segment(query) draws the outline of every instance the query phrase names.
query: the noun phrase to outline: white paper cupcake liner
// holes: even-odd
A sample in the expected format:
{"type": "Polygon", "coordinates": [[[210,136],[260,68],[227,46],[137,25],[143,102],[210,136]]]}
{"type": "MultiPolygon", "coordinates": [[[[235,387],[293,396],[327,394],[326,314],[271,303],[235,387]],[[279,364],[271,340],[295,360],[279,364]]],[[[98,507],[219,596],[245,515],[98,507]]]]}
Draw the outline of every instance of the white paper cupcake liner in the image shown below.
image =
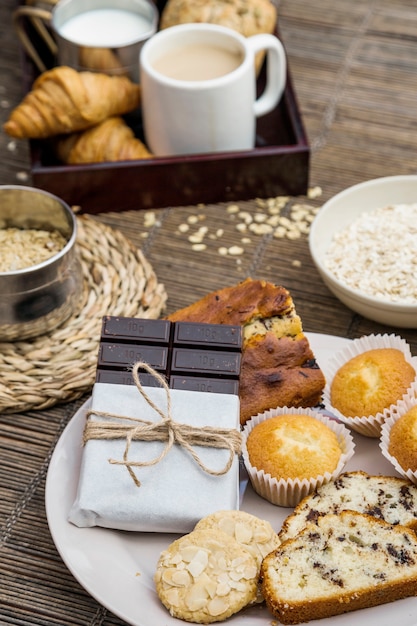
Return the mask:
{"type": "MultiPolygon", "coordinates": [[[[338,352],[329,360],[325,388],[323,392],[323,403],[326,409],[330,412],[339,420],[355,431],[367,437],[376,438],[380,437],[381,429],[382,425],[388,417],[395,405],[388,407],[383,411],[371,416],[366,416],[346,417],[331,404],[330,396],[331,384],[336,373],[347,361],[360,354],[367,351],[380,348],[393,348],[402,351],[406,359],[417,373],[417,357],[412,356],[408,343],[400,336],[393,334],[373,334],[354,339],[349,345],[338,352]]],[[[417,397],[417,376],[401,400],[408,396],[413,397],[417,397]]]]}
{"type": "Polygon", "coordinates": [[[381,428],[380,439],[379,446],[383,455],[392,465],[396,472],[416,485],[417,485],[417,471],[408,470],[404,470],[398,462],[396,458],[390,454],[388,450],[389,446],[391,428],[402,415],[417,405],[417,398],[409,396],[398,402],[388,416],[381,428]]]}
{"type": "Polygon", "coordinates": [[[344,425],[315,410],[304,408],[296,408],[283,407],[270,410],[252,417],[246,423],[243,429],[243,436],[242,457],[253,488],[259,495],[273,504],[284,507],[294,507],[306,496],[322,485],[337,478],[353,455],[355,446],[351,433],[344,425]],[[254,427],[261,422],[268,419],[283,414],[299,414],[312,416],[326,425],[335,433],[342,451],[339,462],[333,473],[328,472],[310,479],[277,479],[261,470],[257,470],[250,462],[246,444],[247,438],[254,427]]]}

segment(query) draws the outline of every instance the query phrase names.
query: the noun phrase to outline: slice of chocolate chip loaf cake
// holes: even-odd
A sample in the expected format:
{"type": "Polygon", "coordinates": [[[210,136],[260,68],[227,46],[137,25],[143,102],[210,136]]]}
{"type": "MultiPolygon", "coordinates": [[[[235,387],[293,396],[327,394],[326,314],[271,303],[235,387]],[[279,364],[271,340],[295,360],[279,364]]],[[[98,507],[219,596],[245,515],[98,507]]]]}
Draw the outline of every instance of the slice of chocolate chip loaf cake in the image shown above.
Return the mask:
{"type": "Polygon", "coordinates": [[[353,511],[343,511],[338,515],[327,515],[320,517],[317,524],[309,524],[296,537],[289,539],[264,558],[261,569],[262,592],[269,610],[282,624],[296,624],[329,617],[390,602],[417,594],[417,537],[413,530],[400,525],[393,525],[374,517],[353,511]]]}
{"type": "Polygon", "coordinates": [[[341,474],[336,480],[323,485],[314,492],[303,499],[296,507],[293,513],[286,518],[278,535],[281,542],[295,536],[310,522],[316,523],[320,517],[328,513],[337,514],[347,509],[371,515],[394,525],[400,524],[417,530],[417,487],[407,480],[395,476],[370,475],[362,471],[354,471],[341,474]]]}
{"type": "Polygon", "coordinates": [[[316,361],[308,340],[303,331],[301,319],[296,312],[293,300],[287,289],[262,280],[253,280],[249,278],[234,286],[224,288],[207,295],[200,300],[168,316],[169,320],[241,325],[243,329],[243,345],[240,383],[241,423],[243,424],[252,416],[278,406],[313,407],[320,403],[325,381],[324,376],[316,361]]]}

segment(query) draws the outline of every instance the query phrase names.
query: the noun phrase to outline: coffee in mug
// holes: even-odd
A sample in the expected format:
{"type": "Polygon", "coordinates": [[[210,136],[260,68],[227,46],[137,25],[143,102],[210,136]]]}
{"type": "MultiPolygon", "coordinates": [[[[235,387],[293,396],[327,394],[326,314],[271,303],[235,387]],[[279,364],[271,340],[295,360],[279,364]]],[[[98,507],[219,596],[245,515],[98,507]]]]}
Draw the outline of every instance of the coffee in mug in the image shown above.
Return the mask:
{"type": "Polygon", "coordinates": [[[196,44],[189,44],[178,48],[176,51],[163,55],[153,63],[153,68],[164,76],[178,80],[193,81],[208,80],[222,76],[231,72],[239,67],[243,60],[243,55],[239,50],[234,51],[219,47],[210,45],[196,44]]]}
{"type": "Polygon", "coordinates": [[[140,56],[140,80],[142,88],[142,110],[145,138],[150,149],[156,156],[204,153],[253,149],[255,144],[256,119],[274,109],[282,96],[286,82],[286,56],[282,44],[274,35],[262,34],[246,38],[232,29],[217,25],[204,23],[189,23],[167,28],[157,33],[144,44],[140,56]],[[267,72],[266,85],[262,94],[256,98],[256,82],[255,55],[262,51],[266,52],[267,72]]]}

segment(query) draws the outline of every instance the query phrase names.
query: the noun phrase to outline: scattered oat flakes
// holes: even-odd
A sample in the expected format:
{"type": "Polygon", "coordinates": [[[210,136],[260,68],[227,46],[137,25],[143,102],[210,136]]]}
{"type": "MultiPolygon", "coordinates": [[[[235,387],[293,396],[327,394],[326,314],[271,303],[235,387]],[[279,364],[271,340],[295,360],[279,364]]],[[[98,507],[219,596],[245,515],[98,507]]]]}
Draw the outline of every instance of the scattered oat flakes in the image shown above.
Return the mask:
{"type": "Polygon", "coordinates": [[[300,231],[295,229],[291,229],[287,231],[286,236],[287,238],[292,240],[299,239],[301,235],[300,231]]]}
{"type": "Polygon", "coordinates": [[[298,225],[298,230],[299,228],[300,233],[304,234],[308,234],[310,229],[309,225],[307,221],[300,221],[298,225]]]}
{"type": "Polygon", "coordinates": [[[265,222],[267,218],[267,215],[264,213],[256,213],[253,218],[255,222],[260,223],[265,222]]]}
{"type": "Polygon", "coordinates": [[[281,238],[285,237],[286,233],[286,231],[284,227],[280,226],[276,228],[273,235],[276,238],[281,238]]]}
{"type": "Polygon", "coordinates": [[[275,214],[277,215],[271,215],[267,220],[267,224],[271,225],[271,226],[275,227],[279,225],[279,214],[275,214]]]}
{"type": "Polygon", "coordinates": [[[196,234],[191,235],[188,237],[188,241],[191,243],[201,243],[203,239],[203,235],[198,233],[194,233],[196,234]]]}
{"type": "Polygon", "coordinates": [[[20,181],[25,182],[29,179],[29,176],[27,172],[21,171],[16,174],[16,178],[20,181]]]}
{"type": "Polygon", "coordinates": [[[195,251],[199,252],[200,251],[204,251],[207,247],[207,245],[203,243],[194,243],[192,246],[192,250],[195,251]]]}
{"type": "Polygon", "coordinates": [[[315,186],[315,187],[308,189],[308,191],[307,195],[309,199],[315,199],[321,196],[322,194],[322,190],[319,186],[315,186]]]}
{"type": "MultiPolygon", "coordinates": [[[[258,236],[271,235],[275,238],[286,238],[292,240],[298,239],[303,235],[309,235],[310,225],[320,208],[301,202],[295,202],[291,205],[292,199],[288,196],[278,196],[264,199],[259,198],[255,199],[256,211],[243,210],[238,203],[229,204],[226,209],[231,221],[237,217],[239,220],[235,225],[236,230],[243,235],[249,232],[258,236]]],[[[224,230],[220,228],[211,233],[208,226],[200,226],[198,230],[187,237],[190,243],[202,249],[204,236],[213,241],[223,236],[224,230]]],[[[206,219],[206,215],[201,213],[188,216],[187,223],[183,223],[178,226],[177,234],[189,232],[190,225],[194,225],[206,219]]],[[[244,250],[237,246],[229,248],[223,246],[218,249],[219,255],[242,255],[244,250]]],[[[321,195],[321,189],[317,187],[309,190],[309,197],[314,198],[321,195]]],[[[251,238],[242,236],[241,243],[251,243],[251,238]]]]}
{"type": "Polygon", "coordinates": [[[290,219],[284,216],[279,218],[279,224],[285,227],[287,227],[291,226],[292,223],[290,219]]]}
{"type": "Polygon", "coordinates": [[[242,255],[244,251],[245,250],[241,247],[236,245],[228,248],[228,254],[234,256],[242,255]]]}
{"type": "Polygon", "coordinates": [[[273,231],[273,227],[269,224],[257,224],[253,223],[249,225],[249,230],[253,233],[257,234],[258,235],[262,235],[271,233],[273,231]]]}
{"type": "Polygon", "coordinates": [[[253,218],[250,212],[246,211],[241,211],[238,215],[238,216],[244,223],[249,224],[253,221],[253,218]]]}
{"type": "Polygon", "coordinates": [[[301,261],[296,259],[292,261],[292,266],[297,267],[301,267],[302,265],[301,261]]]}
{"type": "Polygon", "coordinates": [[[146,228],[150,228],[155,225],[156,221],[156,216],[155,212],[151,211],[146,211],[144,214],[144,225],[146,228]]]}

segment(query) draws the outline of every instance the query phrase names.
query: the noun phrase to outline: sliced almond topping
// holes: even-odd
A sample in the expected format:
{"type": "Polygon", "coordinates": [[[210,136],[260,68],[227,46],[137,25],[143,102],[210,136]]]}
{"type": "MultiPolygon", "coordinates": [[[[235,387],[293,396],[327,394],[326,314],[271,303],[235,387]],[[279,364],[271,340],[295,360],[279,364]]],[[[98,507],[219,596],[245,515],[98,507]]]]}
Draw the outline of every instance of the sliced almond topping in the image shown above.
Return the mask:
{"type": "Polygon", "coordinates": [[[216,595],[220,597],[225,596],[229,594],[231,590],[231,586],[228,582],[224,581],[218,583],[216,590],[216,595]]]}
{"type": "Polygon", "coordinates": [[[190,574],[185,570],[176,570],[172,575],[172,584],[176,586],[185,586],[189,585],[192,581],[191,580],[190,574]]]}
{"type": "Polygon", "coordinates": [[[216,594],[217,583],[214,579],[209,577],[208,575],[203,572],[204,573],[200,576],[199,581],[204,587],[207,593],[210,598],[214,598],[216,594]]]}
{"type": "Polygon", "coordinates": [[[208,564],[209,560],[207,552],[203,550],[199,550],[187,567],[188,570],[194,578],[197,578],[206,568],[208,564]]]}
{"type": "Polygon", "coordinates": [[[226,600],[227,599],[216,597],[208,603],[207,609],[209,614],[213,617],[218,616],[225,612],[228,608],[228,604],[226,600]]]}
{"type": "Polygon", "coordinates": [[[235,536],[236,540],[240,543],[249,544],[252,540],[253,536],[253,532],[251,527],[247,524],[241,522],[237,522],[235,528],[235,536]]]}
{"type": "Polygon", "coordinates": [[[208,598],[207,593],[203,585],[199,584],[194,584],[189,590],[185,598],[185,602],[187,607],[190,611],[196,611],[202,609],[206,605],[208,598]]]}
{"type": "Polygon", "coordinates": [[[173,565],[178,565],[183,559],[182,555],[179,551],[176,555],[175,553],[170,555],[169,556],[169,563],[173,565]]]}
{"type": "Polygon", "coordinates": [[[219,521],[219,528],[224,532],[231,536],[234,536],[235,532],[235,521],[232,519],[227,517],[220,520],[219,521]]]}
{"type": "Polygon", "coordinates": [[[163,582],[171,586],[186,586],[191,583],[191,578],[189,574],[184,570],[178,570],[174,568],[165,569],[162,573],[162,578],[163,582]]]}
{"type": "Polygon", "coordinates": [[[182,546],[180,551],[178,554],[179,559],[184,561],[187,563],[191,562],[201,548],[199,546],[193,545],[184,545],[186,546],[182,546]]]}
{"type": "Polygon", "coordinates": [[[217,565],[219,570],[227,571],[228,567],[228,565],[226,559],[223,555],[220,555],[218,559],[217,560],[217,565]]]}
{"type": "Polygon", "coordinates": [[[255,529],[254,534],[254,540],[258,543],[265,543],[271,540],[272,536],[270,532],[269,533],[265,527],[262,528],[259,528],[255,529]]]}
{"type": "Polygon", "coordinates": [[[179,607],[181,603],[180,595],[179,592],[178,588],[172,587],[168,589],[167,589],[165,593],[166,597],[167,600],[170,605],[174,607],[179,607]]]}
{"type": "Polygon", "coordinates": [[[244,582],[240,581],[231,581],[230,585],[231,587],[232,588],[238,591],[243,592],[246,590],[246,585],[244,582]]]}
{"type": "Polygon", "coordinates": [[[241,570],[243,568],[239,566],[241,566],[247,561],[246,557],[244,557],[240,556],[233,559],[231,564],[232,568],[241,570]]]}

